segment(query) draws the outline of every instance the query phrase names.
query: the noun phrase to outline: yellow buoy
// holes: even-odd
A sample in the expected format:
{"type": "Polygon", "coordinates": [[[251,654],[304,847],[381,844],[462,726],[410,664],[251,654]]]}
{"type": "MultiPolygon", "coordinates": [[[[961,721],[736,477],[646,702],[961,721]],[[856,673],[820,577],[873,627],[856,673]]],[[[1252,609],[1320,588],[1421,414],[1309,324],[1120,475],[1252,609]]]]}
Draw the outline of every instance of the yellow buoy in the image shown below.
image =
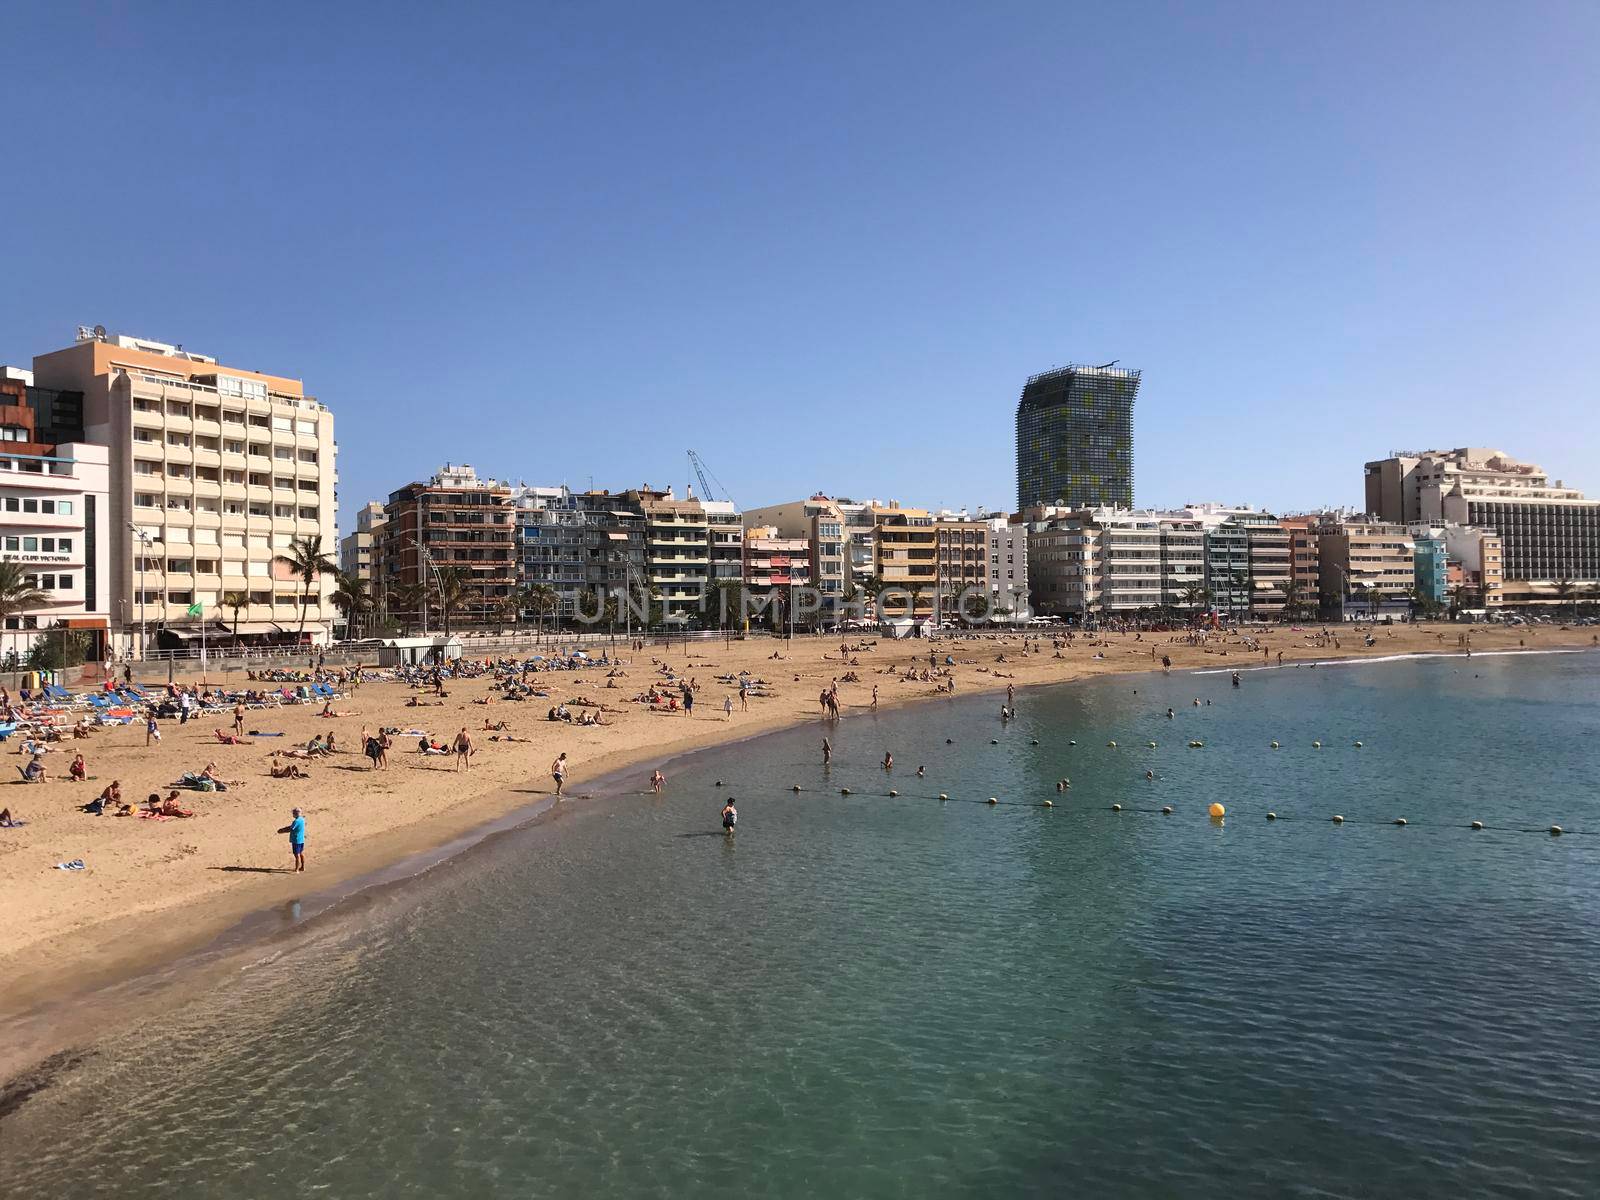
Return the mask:
{"type": "Polygon", "coordinates": [[[1225,816],[1226,809],[1224,805],[1219,802],[1213,802],[1207,810],[1211,818],[1221,818],[1225,816]]]}

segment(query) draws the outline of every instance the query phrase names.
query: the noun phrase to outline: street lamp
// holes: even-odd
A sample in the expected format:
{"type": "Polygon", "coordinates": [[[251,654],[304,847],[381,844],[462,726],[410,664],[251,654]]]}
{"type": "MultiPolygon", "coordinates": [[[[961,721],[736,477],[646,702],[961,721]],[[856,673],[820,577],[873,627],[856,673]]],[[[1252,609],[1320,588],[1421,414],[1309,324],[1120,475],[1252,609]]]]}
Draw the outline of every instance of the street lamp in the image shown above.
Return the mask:
{"type": "Polygon", "coordinates": [[[143,550],[140,556],[140,581],[139,610],[140,632],[140,661],[145,661],[147,653],[146,600],[146,573],[147,561],[152,543],[161,539],[152,537],[148,532],[140,528],[130,521],[126,526],[142,544],[143,550]]]}

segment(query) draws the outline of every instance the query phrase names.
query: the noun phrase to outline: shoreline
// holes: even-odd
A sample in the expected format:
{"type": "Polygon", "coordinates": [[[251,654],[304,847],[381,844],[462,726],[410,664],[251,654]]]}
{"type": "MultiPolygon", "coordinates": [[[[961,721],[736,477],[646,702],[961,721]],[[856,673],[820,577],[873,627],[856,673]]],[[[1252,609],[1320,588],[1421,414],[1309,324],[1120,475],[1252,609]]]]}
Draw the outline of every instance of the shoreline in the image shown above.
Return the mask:
{"type": "MultiPolygon", "coordinates": [[[[298,895],[280,876],[215,897],[202,918],[134,939],[114,921],[93,925],[42,956],[55,961],[27,964],[27,950],[14,956],[3,1008],[14,1035],[1,1052],[0,1116],[8,1093],[33,1070],[93,1030],[93,1014],[126,993],[147,994],[177,983],[192,984],[269,952],[281,941],[314,936],[319,926],[363,897],[375,897],[450,863],[505,832],[559,819],[566,803],[625,796],[629,776],[649,760],[664,766],[813,722],[827,726],[814,711],[804,708],[742,726],[713,721],[663,744],[635,744],[605,757],[603,770],[559,801],[524,778],[521,786],[497,786],[423,819],[364,839],[332,857],[333,866],[314,892],[298,895]]],[[[1075,651],[1067,660],[1033,656],[1040,665],[1059,664],[1046,679],[967,679],[960,692],[886,697],[880,708],[901,708],[940,698],[968,699],[1002,692],[1008,682],[1023,691],[1112,675],[1138,675],[1161,669],[1159,662],[1102,659],[1094,664],[1075,651]]],[[[1338,652],[1302,646],[1282,664],[1210,666],[1220,650],[1171,647],[1174,673],[1220,673],[1467,655],[1445,648],[1369,657],[1365,647],[1355,645],[1338,652]]],[[[1473,656],[1583,652],[1590,647],[1574,629],[1555,647],[1485,647],[1473,656]]],[[[938,652],[962,655],[1009,644],[996,637],[975,643],[940,644],[938,652]]],[[[918,650],[892,642],[879,650],[918,650]]],[[[1110,642],[1125,649],[1134,645],[1131,637],[1110,642]]]]}

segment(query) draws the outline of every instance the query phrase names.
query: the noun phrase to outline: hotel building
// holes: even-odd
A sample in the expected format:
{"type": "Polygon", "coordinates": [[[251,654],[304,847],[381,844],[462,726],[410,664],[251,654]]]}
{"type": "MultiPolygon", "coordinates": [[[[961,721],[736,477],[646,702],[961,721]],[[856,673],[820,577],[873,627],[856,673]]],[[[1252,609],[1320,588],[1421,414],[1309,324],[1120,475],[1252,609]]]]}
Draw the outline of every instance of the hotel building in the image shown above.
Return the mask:
{"type": "Polygon", "coordinates": [[[1132,412],[1140,383],[1140,372],[1111,366],[1095,367],[1073,365],[1032,376],[1026,382],[1016,410],[1017,507],[1019,511],[1041,504],[1080,508],[1107,506],[1131,508],[1134,497],[1132,412]]]}
{"type": "Polygon", "coordinates": [[[378,533],[386,519],[384,505],[373,500],[356,512],[356,528],[340,541],[340,569],[346,575],[371,584],[374,577],[374,555],[378,533]]]}
{"type": "Polygon", "coordinates": [[[653,598],[660,602],[665,620],[678,623],[715,623],[715,607],[709,595],[716,583],[743,579],[743,519],[730,501],[703,501],[690,494],[678,500],[670,489],[642,502],[645,530],[646,569],[653,598]]]}
{"type": "Polygon", "coordinates": [[[15,563],[24,573],[24,582],[47,597],[44,604],[7,616],[0,639],[0,656],[13,651],[22,659],[46,629],[68,628],[85,637],[84,658],[92,662],[117,649],[108,634],[109,545],[106,533],[109,469],[107,448],[83,442],[82,394],[35,387],[31,371],[0,367],[0,531],[0,558],[15,563]]]}
{"type": "Polygon", "coordinates": [[[1558,583],[1592,584],[1600,580],[1600,500],[1592,500],[1558,480],[1551,482],[1541,467],[1516,460],[1493,448],[1467,447],[1444,451],[1395,452],[1387,459],[1366,463],[1365,482],[1368,509],[1388,521],[1446,523],[1492,531],[1500,537],[1503,549],[1503,595],[1505,604],[1562,605],[1558,583]]]}
{"type": "Polygon", "coordinates": [[[462,582],[462,600],[449,619],[449,628],[497,626],[516,619],[510,605],[517,586],[517,556],[511,486],[493,479],[479,477],[471,465],[447,465],[425,482],[413,482],[391,493],[376,537],[388,615],[410,625],[445,624],[439,613],[441,572],[455,571],[462,582]]]}
{"type": "Polygon", "coordinates": [[[43,388],[82,393],[85,439],[109,449],[109,484],[105,527],[110,557],[102,605],[125,646],[145,623],[151,640],[171,644],[191,640],[199,631],[189,607],[197,603],[231,633],[234,621],[222,622],[223,597],[236,592],[249,601],[238,611],[238,633],[257,640],[293,640],[301,629],[312,642],[327,640],[335,612],[328,598],[335,585],[331,575],[318,580],[304,603],[301,581],[274,559],[298,539],[318,539],[327,556],[336,551],[334,419],[328,409],[305,393],[300,380],[231,367],[176,345],[105,333],[81,328],[74,346],[34,358],[35,381],[43,388]]]}
{"type": "Polygon", "coordinates": [[[845,515],[838,502],[819,493],[805,500],[762,507],[744,512],[747,540],[753,527],[771,527],[779,537],[805,539],[809,546],[809,583],[821,593],[822,607],[819,616],[825,622],[837,619],[841,603],[849,593],[852,578],[849,534],[845,515]]]}

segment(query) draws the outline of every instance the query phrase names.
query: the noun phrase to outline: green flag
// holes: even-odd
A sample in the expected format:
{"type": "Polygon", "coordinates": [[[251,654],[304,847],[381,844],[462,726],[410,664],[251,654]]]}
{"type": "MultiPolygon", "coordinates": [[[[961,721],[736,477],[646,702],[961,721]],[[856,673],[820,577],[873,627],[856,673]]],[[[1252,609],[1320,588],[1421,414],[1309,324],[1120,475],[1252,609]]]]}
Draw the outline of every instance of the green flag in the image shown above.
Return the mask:
{"type": "Polygon", "coordinates": [[[190,617],[199,618],[203,616],[203,605],[200,603],[194,603],[189,606],[186,614],[190,617]]]}

